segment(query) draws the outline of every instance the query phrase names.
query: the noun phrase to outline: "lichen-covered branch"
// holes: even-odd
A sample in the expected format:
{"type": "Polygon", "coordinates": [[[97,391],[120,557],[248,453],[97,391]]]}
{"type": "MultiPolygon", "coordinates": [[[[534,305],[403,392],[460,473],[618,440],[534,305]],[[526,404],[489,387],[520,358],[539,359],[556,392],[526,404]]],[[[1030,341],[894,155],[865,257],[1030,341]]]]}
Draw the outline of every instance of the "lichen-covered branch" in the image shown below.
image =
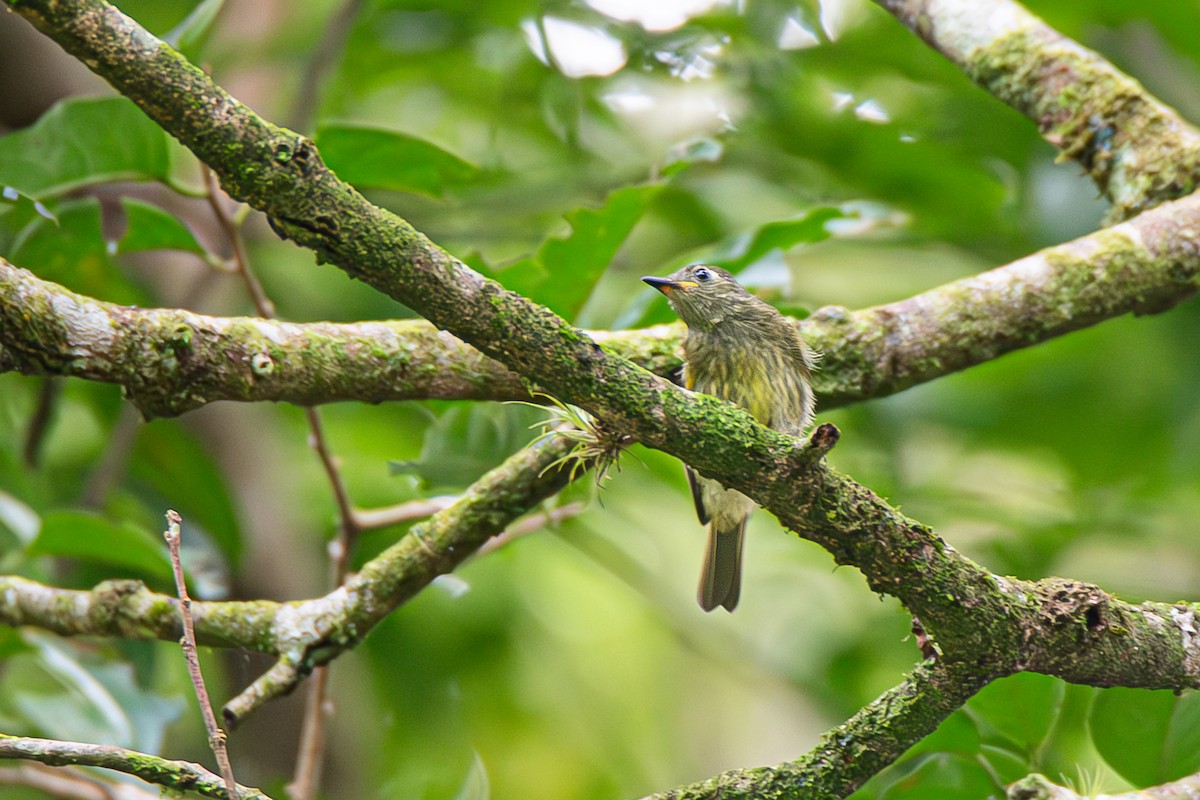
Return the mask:
{"type": "MultiPolygon", "coordinates": [[[[530,398],[528,390],[517,375],[453,336],[423,320],[340,323],[291,323],[254,317],[223,318],[202,315],[179,309],[145,309],[102,302],[70,291],[0,259],[0,371],[76,377],[118,384],[146,416],[173,416],[218,400],[281,401],[309,406],[345,400],[368,402],[432,398],[505,400],[530,398]]],[[[679,365],[680,326],[658,326],[638,331],[594,333],[596,340],[651,370],[666,373],[679,365]]]]}
{"type": "Polygon", "coordinates": [[[1063,156],[1077,160],[1089,173],[1102,193],[1112,202],[1111,220],[1124,219],[1161,202],[1192,193],[1200,176],[1200,132],[1134,80],[1094,52],[1061,35],[1014,0],[874,0],[962,69],[979,85],[1035,122],[1045,139],[1060,149],[1063,156]]]}
{"type": "MultiPolygon", "coordinates": [[[[1125,605],[1091,586],[1058,580],[1023,582],[992,575],[822,461],[832,433],[822,426],[806,444],[763,428],[745,413],[713,398],[684,392],[614,353],[551,313],[463,266],[402,220],[370,204],[324,166],[311,141],[264,121],[213,83],[210,78],[108,4],[95,0],[4,0],[129,97],[213,168],[229,193],[266,213],[277,231],[413,309],[544,391],[585,408],[611,427],[692,464],[701,474],[743,491],[775,513],[785,525],[828,549],[839,563],[858,566],[875,590],[898,596],[936,638],[948,664],[961,665],[977,683],[1026,668],[1093,685],[1200,686],[1193,606],[1125,605]]],[[[838,310],[825,311],[816,321],[832,326],[833,338],[878,346],[915,323],[959,318],[959,329],[945,327],[946,340],[968,338],[977,350],[956,367],[950,352],[928,353],[915,337],[904,368],[888,374],[898,388],[965,365],[1120,312],[1166,308],[1195,290],[1196,236],[1171,215],[1194,213],[1194,200],[1183,200],[1161,216],[1147,216],[1076,244],[975,279],[941,302],[915,302],[893,317],[884,311],[856,330],[838,310]],[[1111,296],[1124,279],[1133,279],[1149,251],[1165,270],[1143,295],[1133,292],[1112,304],[1111,296]],[[990,301],[959,311],[960,300],[986,294],[990,301]],[[1010,306],[1031,326],[997,314],[1010,306]],[[1046,281],[1062,267],[1067,278],[1057,286],[1046,281]]],[[[480,487],[495,499],[471,498],[472,507],[448,509],[446,521],[467,515],[445,531],[435,523],[396,546],[391,569],[369,570],[328,598],[320,617],[309,616],[303,606],[284,606],[272,621],[284,673],[302,672],[354,643],[389,607],[372,595],[401,599],[422,586],[422,566],[456,563],[455,532],[494,530],[510,499],[500,487],[480,487]],[[423,557],[427,534],[436,543],[423,557]]],[[[872,356],[828,365],[874,387],[879,348],[872,356]]],[[[894,758],[900,744],[868,763],[859,776],[834,777],[847,787],[894,758]]],[[[1091,160],[1120,162],[1102,130],[1091,160]]],[[[1123,214],[1142,202],[1118,195],[1123,214]]],[[[554,489],[530,479],[525,488],[554,489]]],[[[729,786],[710,789],[728,797],[729,786]]]]}
{"type": "MultiPolygon", "coordinates": [[[[128,95],[209,164],[231,192],[269,214],[282,232],[420,313],[559,398],[582,406],[613,428],[686,461],[703,474],[748,493],[802,535],[826,546],[839,562],[859,567],[876,589],[898,596],[945,643],[1003,659],[1006,645],[1024,645],[1005,616],[1018,605],[1035,614],[1044,611],[1036,597],[1006,596],[989,573],[962,557],[924,527],[904,518],[869,492],[819,463],[819,450],[765,428],[741,411],[710,397],[685,392],[608,351],[546,309],[487,280],[440,250],[404,221],[372,205],[326,169],[309,141],[267,123],[218,88],[209,77],[111,6],[98,0],[6,1],[128,95]],[[990,638],[989,621],[1008,628],[1010,636],[990,638]],[[181,113],[173,109],[182,102],[191,104],[181,113]]],[[[994,271],[961,291],[963,297],[1000,283],[994,303],[969,319],[977,330],[986,331],[998,309],[1011,304],[1052,331],[1083,324],[1072,310],[1077,302],[1103,308],[1118,279],[1134,271],[1147,237],[1162,244],[1166,273],[1177,286],[1165,295],[1152,291],[1142,297],[1149,309],[1171,304],[1191,290],[1196,264],[1194,237],[1179,235],[1169,214],[1142,224],[1130,222],[1080,244],[1080,252],[1019,261],[1014,280],[994,271]],[[1063,292],[1052,292],[1042,279],[1065,261],[1077,266],[1063,292]]],[[[1012,337],[1036,337],[1026,328],[983,336],[1016,346],[1012,337]]],[[[948,301],[931,315],[955,313],[948,301]]],[[[902,316],[892,331],[909,324],[902,316]]]]}
{"type": "MultiPolygon", "coordinates": [[[[100,636],[128,639],[157,639],[178,641],[182,633],[177,598],[152,592],[137,580],[106,580],[88,592],[48,586],[19,576],[0,576],[0,623],[10,627],[33,626],[66,636],[100,636]]],[[[271,632],[271,623],[284,604],[262,600],[230,602],[194,602],[192,607],[195,617],[198,642],[203,645],[236,647],[273,654],[278,650],[271,632]]]]}
{"type": "Polygon", "coordinates": [[[910,747],[933,730],[989,681],[976,670],[962,665],[929,660],[919,665],[904,681],[864,707],[844,723],[828,731],[814,749],[800,759],[775,766],[733,770],[694,784],[651,795],[644,800],[751,800],[770,797],[779,800],[837,800],[849,795],[863,784],[866,779],[894,761],[910,747]]]}
{"type": "MultiPolygon", "coordinates": [[[[820,459],[837,438],[833,426],[820,426],[800,454],[798,468],[764,480],[778,496],[792,499],[779,515],[784,524],[828,549],[840,563],[859,564],[874,589],[899,596],[934,635],[949,664],[970,658],[972,676],[985,681],[1020,671],[1034,671],[1089,685],[1179,689],[1200,687],[1200,622],[1195,605],[1122,602],[1096,587],[1059,578],[1025,581],[993,575],[956,552],[921,524],[902,515],[870,491],[839,474],[820,459]]],[[[380,620],[437,576],[453,568],[524,508],[558,490],[569,479],[569,469],[542,471],[571,450],[569,440],[553,437],[521,452],[483,478],[457,503],[432,517],[367,565],[349,583],[322,598],[292,603],[195,603],[197,631],[201,642],[248,647],[281,656],[281,667],[249,691],[261,699],[234,705],[234,716],[293,685],[304,674],[356,644],[380,620]]],[[[11,626],[34,625],[61,633],[171,639],[179,636],[173,598],[147,592],[138,582],[108,582],[91,593],[55,589],[20,578],[0,578],[0,621],[11,626]]]]}
{"type": "Polygon", "coordinates": [[[888,394],[994,359],[999,356],[1127,313],[1144,314],[1162,312],[1193,296],[1200,282],[1200,198],[1192,196],[1160,206],[1115,226],[1039,252],[985,273],[959,280],[900,301],[851,313],[837,308],[820,309],[804,323],[805,336],[825,354],[814,381],[824,408],[888,394]]]}
{"type": "MultiPolygon", "coordinates": [[[[892,761],[986,682],[1020,671],[1034,671],[1089,685],[1179,689],[1200,687],[1200,622],[1193,604],[1124,603],[1093,586],[1056,578],[1028,582],[992,575],[957,553],[920,524],[907,518],[866,489],[840,475],[820,460],[837,439],[833,426],[820,426],[799,456],[800,467],[783,475],[774,488],[795,500],[781,521],[830,550],[839,562],[860,564],[874,589],[898,595],[935,635],[943,655],[833,732],[808,756],[780,767],[733,772],[669,793],[663,797],[733,797],[791,786],[781,797],[840,797],[892,761]],[[798,794],[798,786],[808,786],[814,794],[798,794]]],[[[233,725],[269,699],[290,690],[310,670],[354,646],[391,610],[466,557],[517,509],[555,491],[568,479],[569,469],[542,471],[571,450],[568,440],[555,437],[521,452],[477,483],[459,503],[439,513],[373,561],[344,586],[322,598],[296,603],[196,603],[197,630],[221,633],[214,642],[254,647],[280,656],[276,665],[225,707],[226,721],[233,725]],[[216,622],[239,617],[234,628],[216,622]]],[[[88,593],[57,590],[19,578],[0,579],[0,621],[10,625],[37,625],[66,634],[98,634],[171,639],[178,635],[171,598],[151,594],[135,582],[101,585],[94,593],[104,602],[92,602],[88,593]]]]}
{"type": "MultiPolygon", "coordinates": [[[[529,396],[520,377],[473,347],[423,321],[296,324],[253,318],[214,318],[180,310],[146,310],[105,303],[70,292],[0,260],[0,367],[42,374],[68,375],[118,383],[146,415],[173,415],[215,400],[285,401],[308,405],[352,399],[370,402],[418,398],[515,399],[529,396]]],[[[824,354],[822,369],[813,376],[822,409],[884,396],[1122,314],[1160,312],[1194,295],[1197,285],[1200,220],[1200,199],[1189,197],[1145,212],[1123,224],[1045,250],[980,275],[962,279],[900,301],[852,312],[836,307],[822,308],[801,324],[805,337],[824,354]]],[[[678,369],[681,325],[664,325],[637,331],[587,333],[606,349],[660,375],[678,369]]]]}
{"type": "MultiPolygon", "coordinates": [[[[918,522],[909,519],[868,490],[822,462],[809,467],[783,468],[766,479],[769,488],[758,496],[779,499],[770,504],[784,525],[828,550],[838,563],[858,566],[874,591],[895,595],[918,617],[948,659],[970,659],[981,676],[997,677],[1019,671],[1033,671],[1092,686],[1200,686],[1200,640],[1193,632],[1200,628],[1195,605],[1151,603],[1135,606],[1120,601],[1095,586],[1058,578],[1027,581],[993,575],[960,554],[918,522]]],[[[813,434],[818,439],[826,425],[813,434]]]]}
{"type": "MultiPolygon", "coordinates": [[[[221,777],[194,763],[167,759],[154,755],[106,745],[11,736],[0,733],[0,758],[30,760],[53,766],[86,766],[102,768],[135,776],[148,783],[179,792],[186,792],[223,800],[229,797],[221,777]]],[[[238,796],[244,800],[270,800],[269,796],[257,789],[238,785],[238,796]]]]}
{"type": "MultiPolygon", "coordinates": [[[[199,644],[242,648],[294,659],[300,675],[358,642],[379,621],[439,575],[451,571],[489,539],[540,502],[558,492],[569,482],[571,469],[551,465],[570,454],[575,443],[563,437],[551,437],[522,450],[475,482],[456,502],[411,527],[409,534],[365,565],[353,580],[322,598],[284,603],[271,601],[191,602],[199,644]]],[[[18,576],[0,576],[0,623],[11,627],[34,626],[66,636],[106,636],[116,638],[178,640],[182,634],[177,598],[149,591],[139,580],[109,580],[88,591],[55,588],[18,576]]]]}
{"type": "Polygon", "coordinates": [[[577,443],[565,437],[549,436],[516,453],[470,487],[457,502],[411,528],[409,534],[363,566],[340,587],[319,600],[289,606],[272,622],[272,629],[280,644],[280,665],[225,706],[225,719],[232,726],[271,697],[291,690],[303,676],[352,647],[391,612],[418,593],[436,577],[453,570],[493,536],[526,511],[566,487],[575,471],[562,460],[569,459],[577,443]]]}

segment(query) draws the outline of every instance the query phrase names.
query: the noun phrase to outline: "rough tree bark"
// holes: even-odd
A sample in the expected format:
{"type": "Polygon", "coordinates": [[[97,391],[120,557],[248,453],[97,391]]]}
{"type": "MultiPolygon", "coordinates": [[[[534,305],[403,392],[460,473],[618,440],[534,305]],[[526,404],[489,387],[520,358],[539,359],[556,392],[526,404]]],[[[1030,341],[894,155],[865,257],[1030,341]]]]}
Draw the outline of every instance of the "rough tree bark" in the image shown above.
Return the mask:
{"type": "MultiPolygon", "coordinates": [[[[778,434],[715,399],[689,394],[643,368],[666,374],[676,365],[677,326],[621,335],[588,334],[462,265],[403,220],[371,204],[325,167],[311,141],[259,118],[175,52],[107,3],[96,0],[6,0],[7,4],[110,82],[211,167],[228,193],[265,213],[278,232],[423,315],[431,324],[308,326],[122,308],[72,294],[0,262],[0,367],[119,382],[147,414],[176,414],[217,399],[323,402],[352,397],[369,400],[424,396],[514,397],[534,387],[588,410],[605,426],[681,459],[759,501],[793,531],[861,570],[874,590],[898,597],[935,637],[941,652],[793,763],[725,774],[661,797],[843,797],[894,760],[989,681],[1027,669],[1081,683],[1182,689],[1200,686],[1196,608],[1189,604],[1124,604],[1096,587],[1068,580],[1021,581],[991,574],[822,460],[838,433],[824,425],[805,443],[778,434]],[[457,368],[448,375],[430,368],[447,357],[457,368]],[[234,367],[212,368],[230,353],[234,367]]],[[[1046,136],[1087,168],[1113,202],[1113,219],[1129,219],[1103,231],[893,305],[856,312],[825,308],[805,324],[805,331],[828,355],[820,389],[827,405],[881,396],[1118,315],[1162,311],[1195,293],[1200,250],[1200,200],[1184,196],[1194,187],[1200,136],[1133,81],[1007,1],[981,8],[968,0],[880,3],[967,70],[979,83],[1033,118],[1046,136]]],[[[276,667],[228,710],[239,717],[353,645],[386,614],[533,504],[567,483],[566,471],[542,471],[570,449],[555,441],[520,453],[470,490],[465,497],[367,566],[351,585],[307,603],[196,603],[197,629],[209,642],[257,649],[280,657],[276,667]]],[[[130,584],[105,584],[90,593],[68,592],[17,578],[0,578],[0,621],[72,634],[177,637],[171,600],[130,584]]]]}

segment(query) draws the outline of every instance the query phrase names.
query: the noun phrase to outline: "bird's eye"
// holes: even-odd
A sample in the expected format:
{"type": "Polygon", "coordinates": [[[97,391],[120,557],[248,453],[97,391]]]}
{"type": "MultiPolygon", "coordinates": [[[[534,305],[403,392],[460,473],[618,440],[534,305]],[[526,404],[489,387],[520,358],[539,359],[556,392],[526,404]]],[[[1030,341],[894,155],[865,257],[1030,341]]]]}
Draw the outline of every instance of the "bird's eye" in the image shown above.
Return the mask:
{"type": "Polygon", "coordinates": [[[712,271],[703,267],[701,267],[694,270],[693,273],[694,278],[700,281],[706,282],[712,279],[713,275],[712,271]]]}

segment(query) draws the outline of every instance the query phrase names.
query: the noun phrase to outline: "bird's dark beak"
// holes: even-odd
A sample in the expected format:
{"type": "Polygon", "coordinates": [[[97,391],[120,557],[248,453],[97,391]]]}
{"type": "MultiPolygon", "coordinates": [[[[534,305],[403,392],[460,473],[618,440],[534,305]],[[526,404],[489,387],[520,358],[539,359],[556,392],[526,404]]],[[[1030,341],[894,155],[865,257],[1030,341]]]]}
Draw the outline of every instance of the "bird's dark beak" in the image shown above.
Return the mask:
{"type": "Polygon", "coordinates": [[[649,276],[642,277],[643,282],[665,293],[676,287],[675,282],[665,278],[649,276]]]}
{"type": "Polygon", "coordinates": [[[667,295],[674,290],[693,288],[698,284],[690,281],[674,281],[669,279],[650,276],[642,277],[643,282],[657,289],[667,295]]]}

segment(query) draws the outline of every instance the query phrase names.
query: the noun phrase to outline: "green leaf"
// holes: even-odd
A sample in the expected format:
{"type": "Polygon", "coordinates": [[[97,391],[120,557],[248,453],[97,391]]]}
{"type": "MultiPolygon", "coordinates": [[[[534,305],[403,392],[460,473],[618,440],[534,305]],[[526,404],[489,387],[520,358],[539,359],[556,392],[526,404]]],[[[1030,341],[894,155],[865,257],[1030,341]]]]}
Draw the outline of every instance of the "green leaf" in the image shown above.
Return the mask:
{"type": "Polygon", "coordinates": [[[501,282],[508,288],[547,306],[568,320],[572,320],[582,307],[621,246],[662,188],[658,186],[630,186],[613,191],[600,209],[580,208],[565,215],[573,230],[566,237],[552,237],[543,242],[534,257],[522,260],[501,269],[491,269],[480,265],[482,271],[501,282]]]}
{"type": "Polygon", "coordinates": [[[184,707],[181,698],[167,698],[138,686],[131,665],[111,663],[88,651],[43,634],[26,633],[25,638],[32,651],[22,653],[8,662],[2,689],[18,711],[43,734],[54,738],[105,743],[150,752],[158,752],[168,724],[178,718],[184,707]]]}
{"type": "Polygon", "coordinates": [[[708,136],[704,136],[689,140],[676,146],[669,154],[669,160],[661,171],[662,176],[667,177],[679,174],[695,164],[700,163],[718,163],[724,154],[724,145],[720,139],[708,136]]]}
{"type": "Polygon", "coordinates": [[[76,511],[53,511],[43,516],[39,533],[26,550],[29,556],[62,556],[126,569],[138,574],[166,578],[170,577],[170,564],[165,544],[159,536],[131,523],[111,521],[92,513],[76,511]]]}
{"type": "Polygon", "coordinates": [[[80,187],[119,180],[135,181],[164,180],[169,177],[170,163],[168,136],[130,101],[122,97],[65,100],[56,104],[32,126],[0,138],[0,186],[8,186],[36,200],[64,194],[80,187]]]}
{"type": "Polygon", "coordinates": [[[981,749],[981,754],[997,779],[1005,785],[1009,785],[1038,770],[1039,766],[1027,754],[1017,753],[1002,747],[984,745],[981,749]]]}
{"type": "Polygon", "coordinates": [[[212,459],[186,429],[169,421],[159,421],[143,427],[137,438],[129,472],[144,485],[152,488],[164,505],[177,511],[183,516],[186,536],[188,526],[198,527],[217,544],[224,557],[235,564],[243,548],[237,517],[223,475],[212,459]]]}
{"type": "Polygon", "coordinates": [[[34,540],[41,525],[41,521],[36,510],[15,496],[0,489],[0,529],[4,529],[12,533],[17,540],[24,544],[30,543],[34,540]]]}
{"type": "Polygon", "coordinates": [[[1200,694],[1192,693],[1179,697],[1170,692],[1111,687],[1100,692],[1096,698],[1088,722],[1092,738],[1098,752],[1113,769],[1136,787],[1146,787],[1172,781],[1200,770],[1200,694]]]}
{"type": "Polygon", "coordinates": [[[322,126],[317,133],[316,141],[325,163],[343,179],[360,188],[378,188],[409,192],[440,198],[450,190],[475,180],[480,173],[479,168],[426,140],[400,132],[371,127],[343,124],[322,126]]]}
{"type": "Polygon", "coordinates": [[[756,229],[748,236],[739,237],[730,244],[726,254],[715,257],[711,262],[735,273],[761,259],[774,251],[786,252],[801,244],[823,241],[832,235],[826,226],[829,221],[846,217],[848,213],[838,206],[823,206],[811,209],[796,219],[769,222],[756,229]]]}
{"type": "Polygon", "coordinates": [[[959,755],[940,754],[924,757],[919,766],[875,795],[882,800],[970,800],[977,800],[991,796],[1000,797],[1004,795],[1004,787],[997,784],[988,769],[979,759],[959,755]]]}
{"type": "Polygon", "coordinates": [[[921,753],[942,753],[951,752],[967,755],[973,755],[980,752],[981,740],[977,725],[969,715],[957,711],[945,719],[935,731],[916,744],[908,753],[915,755],[921,753]]]}
{"type": "Polygon", "coordinates": [[[492,405],[471,404],[454,406],[443,413],[427,430],[419,459],[390,464],[393,474],[415,474],[428,489],[452,490],[464,488],[532,440],[537,434],[528,427],[550,413],[514,404],[492,405]]]}
{"type": "Polygon", "coordinates": [[[11,256],[12,250],[25,235],[28,230],[36,227],[46,221],[57,222],[55,215],[43,204],[21,193],[11,186],[0,187],[0,254],[11,256]]]}
{"type": "Polygon", "coordinates": [[[131,198],[122,198],[121,202],[126,218],[126,231],[117,244],[118,253],[129,253],[156,250],[176,250],[194,253],[208,259],[210,255],[187,226],[175,216],[155,205],[131,198]]]}
{"type": "MultiPolygon", "coordinates": [[[[208,260],[215,258],[199,242],[189,228],[173,215],[159,207],[134,198],[120,198],[120,212],[125,219],[105,221],[105,214],[116,209],[103,206],[94,198],[63,202],[56,215],[40,214],[30,220],[18,237],[11,257],[34,269],[43,276],[77,288],[75,279],[87,275],[87,262],[100,262],[111,269],[113,255],[156,250],[176,250],[194,253],[208,260]],[[123,232],[116,234],[111,230],[123,226],[123,232]]],[[[95,281],[96,289],[88,294],[105,294],[102,288],[124,280],[119,274],[106,272],[95,281]]]]}
{"type": "Polygon", "coordinates": [[[179,24],[163,37],[166,42],[195,62],[198,52],[201,48],[224,4],[224,0],[203,0],[179,24]]]}
{"type": "Polygon", "coordinates": [[[117,246],[104,241],[101,204],[94,198],[64,202],[56,208],[57,222],[39,218],[23,230],[9,256],[13,262],[36,272],[41,278],[52,281],[89,296],[119,303],[145,305],[149,298],[112,261],[117,246]]]}
{"type": "Polygon", "coordinates": [[[1023,673],[992,683],[968,702],[967,711],[977,722],[986,740],[994,744],[1011,743],[1026,752],[1036,751],[1050,733],[1062,707],[1066,687],[1060,680],[1047,676],[1030,673],[1023,673]]]}

